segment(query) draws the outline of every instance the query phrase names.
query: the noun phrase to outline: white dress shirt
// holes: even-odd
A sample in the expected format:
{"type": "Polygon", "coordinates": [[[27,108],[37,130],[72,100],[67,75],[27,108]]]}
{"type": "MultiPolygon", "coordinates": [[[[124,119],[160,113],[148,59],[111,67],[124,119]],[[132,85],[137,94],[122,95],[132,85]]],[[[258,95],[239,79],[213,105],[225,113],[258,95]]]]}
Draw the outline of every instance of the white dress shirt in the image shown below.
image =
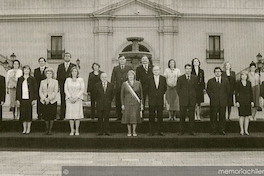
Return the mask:
{"type": "Polygon", "coordinates": [[[158,76],[154,75],[154,79],[156,87],[157,89],[159,85],[159,74],[158,76]]]}
{"type": "Polygon", "coordinates": [[[25,79],[22,84],[22,99],[29,99],[29,95],[28,84],[27,79],[25,79]]]}

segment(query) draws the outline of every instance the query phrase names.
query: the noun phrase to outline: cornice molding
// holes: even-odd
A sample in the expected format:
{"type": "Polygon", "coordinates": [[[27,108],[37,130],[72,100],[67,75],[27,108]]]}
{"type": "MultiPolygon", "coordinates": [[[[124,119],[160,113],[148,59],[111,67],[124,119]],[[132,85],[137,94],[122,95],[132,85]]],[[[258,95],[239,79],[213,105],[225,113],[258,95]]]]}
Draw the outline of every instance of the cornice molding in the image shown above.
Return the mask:
{"type": "Polygon", "coordinates": [[[246,14],[206,14],[190,13],[186,13],[182,15],[180,20],[214,20],[251,20],[249,21],[256,20],[264,20],[264,15],[246,14]]]}

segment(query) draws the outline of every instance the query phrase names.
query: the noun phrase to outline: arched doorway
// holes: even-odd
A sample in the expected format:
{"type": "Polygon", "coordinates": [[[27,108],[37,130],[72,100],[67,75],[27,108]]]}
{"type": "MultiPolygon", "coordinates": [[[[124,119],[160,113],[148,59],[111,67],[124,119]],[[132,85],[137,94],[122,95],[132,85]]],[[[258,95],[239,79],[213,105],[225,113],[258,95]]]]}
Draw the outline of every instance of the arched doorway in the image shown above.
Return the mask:
{"type": "Polygon", "coordinates": [[[119,55],[121,56],[121,55],[125,56],[127,61],[127,65],[130,65],[133,69],[134,70],[141,64],[141,60],[142,56],[146,55],[149,59],[151,65],[152,63],[152,53],[150,53],[150,51],[147,47],[140,43],[138,42],[141,42],[145,39],[138,37],[131,37],[127,38],[127,40],[132,42],[132,44],[127,45],[122,51],[119,55]]]}

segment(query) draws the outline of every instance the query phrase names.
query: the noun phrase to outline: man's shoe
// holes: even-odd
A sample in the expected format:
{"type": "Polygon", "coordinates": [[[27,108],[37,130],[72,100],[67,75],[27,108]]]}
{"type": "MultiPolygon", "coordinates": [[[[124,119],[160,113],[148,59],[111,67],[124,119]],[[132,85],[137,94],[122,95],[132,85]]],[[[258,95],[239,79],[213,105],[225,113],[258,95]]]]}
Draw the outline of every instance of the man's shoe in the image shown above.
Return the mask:
{"type": "Polygon", "coordinates": [[[149,133],[149,136],[154,136],[154,133],[149,133]]]}
{"type": "Polygon", "coordinates": [[[222,135],[226,135],[225,131],[223,131],[218,134],[222,135]]]}
{"type": "Polygon", "coordinates": [[[166,135],[162,132],[159,132],[158,135],[160,136],[164,136],[166,135]]]}
{"type": "Polygon", "coordinates": [[[214,130],[211,134],[212,135],[216,135],[217,134],[214,130]]]}
{"type": "Polygon", "coordinates": [[[178,133],[179,136],[181,136],[185,133],[183,132],[178,133]]]}
{"type": "Polygon", "coordinates": [[[112,135],[108,132],[104,134],[107,136],[111,136],[112,135]]]}
{"type": "Polygon", "coordinates": [[[121,119],[123,118],[119,117],[114,121],[121,121],[121,119]]]}
{"type": "Polygon", "coordinates": [[[102,133],[98,133],[97,136],[102,136],[104,134],[102,133]]]}
{"type": "Polygon", "coordinates": [[[193,132],[190,132],[191,137],[192,136],[193,136],[197,135],[193,132]]]}

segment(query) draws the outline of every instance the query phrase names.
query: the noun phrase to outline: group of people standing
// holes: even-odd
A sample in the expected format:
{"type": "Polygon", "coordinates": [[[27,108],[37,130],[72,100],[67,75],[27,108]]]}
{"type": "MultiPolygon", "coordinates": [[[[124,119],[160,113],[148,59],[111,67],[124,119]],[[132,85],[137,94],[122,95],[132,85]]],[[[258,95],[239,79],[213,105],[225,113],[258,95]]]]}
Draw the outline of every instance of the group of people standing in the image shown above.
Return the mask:
{"type": "MultiPolygon", "coordinates": [[[[141,57],[141,64],[134,72],[131,67],[126,64],[126,59],[123,55],[118,58],[119,65],[114,67],[111,76],[111,82],[107,81],[108,75],[100,70],[100,66],[97,62],[92,64],[92,71],[89,75],[88,81],[87,92],[90,96],[91,100],[91,118],[94,119],[97,115],[99,124],[98,135],[110,135],[109,118],[113,98],[115,97],[115,101],[117,118],[123,124],[127,124],[127,136],[137,136],[136,130],[137,126],[145,115],[144,110],[148,98],[149,116],[149,135],[152,136],[156,133],[161,136],[164,136],[163,129],[163,120],[164,98],[165,96],[166,107],[169,112],[169,120],[175,120],[178,115],[180,116],[180,129],[179,136],[188,131],[190,135],[195,135],[195,130],[194,128],[195,120],[201,120],[201,103],[204,102],[204,94],[207,92],[210,99],[210,118],[212,129],[212,136],[218,133],[225,136],[226,107],[228,111],[227,119],[230,120],[231,107],[234,105],[234,95],[236,95],[236,104],[239,109],[239,122],[241,130],[240,135],[244,134],[249,135],[248,131],[249,119],[252,115],[254,121],[256,109],[258,105],[260,88],[256,86],[259,80],[258,76],[255,72],[256,68],[255,64],[251,62],[249,74],[245,71],[241,73],[240,80],[236,82],[235,73],[231,68],[231,64],[227,61],[224,65],[223,72],[220,67],[215,67],[214,71],[215,77],[209,80],[206,88],[204,78],[204,71],[200,67],[201,64],[198,58],[194,58],[191,63],[185,65],[185,73],[181,74],[180,70],[176,66],[176,61],[172,59],[168,61],[168,68],[165,69],[164,76],[161,75],[159,66],[154,66],[149,62],[149,58],[146,56],[141,57]],[[189,127],[185,127],[185,120],[187,116],[189,119],[189,127]],[[219,127],[217,121],[219,115],[219,127]]],[[[2,119],[2,106],[5,101],[5,92],[10,93],[10,109],[13,113],[13,119],[19,118],[23,124],[23,134],[30,134],[32,118],[32,105],[37,104],[37,109],[38,119],[44,119],[46,126],[46,134],[50,136],[57,111],[57,93],[60,92],[61,101],[60,116],[59,120],[68,119],[70,126],[70,135],[79,135],[80,119],[84,118],[82,101],[84,92],[84,79],[79,77],[79,70],[77,66],[70,62],[71,58],[71,53],[65,53],[64,62],[58,66],[57,73],[57,79],[55,79],[55,73],[52,68],[46,66],[46,59],[42,57],[38,59],[40,67],[34,69],[34,78],[31,73],[31,68],[27,65],[23,66],[21,71],[19,59],[13,62],[13,68],[7,72],[6,83],[4,77],[0,76],[0,88],[2,93],[0,97],[0,113],[2,119]]]]}

